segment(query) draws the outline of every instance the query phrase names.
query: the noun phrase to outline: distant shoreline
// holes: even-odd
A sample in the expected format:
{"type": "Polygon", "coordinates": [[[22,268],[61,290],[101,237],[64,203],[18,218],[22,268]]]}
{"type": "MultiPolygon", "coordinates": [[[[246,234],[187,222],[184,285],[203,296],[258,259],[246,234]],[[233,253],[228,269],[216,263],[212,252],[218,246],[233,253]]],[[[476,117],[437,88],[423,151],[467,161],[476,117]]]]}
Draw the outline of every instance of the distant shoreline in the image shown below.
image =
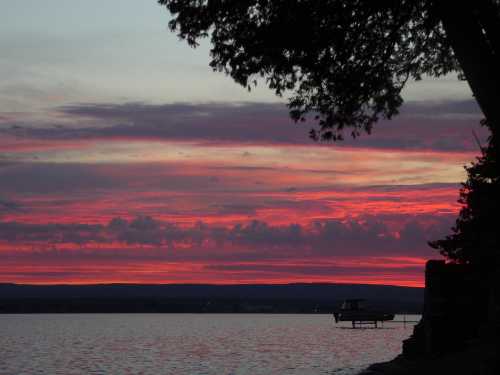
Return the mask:
{"type": "Polygon", "coordinates": [[[236,285],[182,284],[149,285],[131,284],[69,285],[34,285],[0,284],[0,314],[25,313],[264,313],[287,314],[327,314],[333,312],[345,298],[366,298],[373,308],[380,309],[395,313],[421,314],[423,301],[423,288],[354,284],[281,284],[277,285],[255,284],[236,285]]]}

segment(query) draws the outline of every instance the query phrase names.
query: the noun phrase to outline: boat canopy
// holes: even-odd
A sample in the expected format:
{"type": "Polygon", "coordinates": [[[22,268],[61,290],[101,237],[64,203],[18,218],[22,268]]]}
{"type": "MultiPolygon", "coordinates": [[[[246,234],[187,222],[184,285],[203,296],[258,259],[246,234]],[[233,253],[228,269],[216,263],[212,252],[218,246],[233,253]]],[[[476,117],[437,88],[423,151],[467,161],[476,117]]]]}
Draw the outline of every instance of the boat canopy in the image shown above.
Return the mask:
{"type": "Polygon", "coordinates": [[[348,299],[344,301],[341,307],[342,310],[362,310],[364,307],[364,299],[348,299]]]}

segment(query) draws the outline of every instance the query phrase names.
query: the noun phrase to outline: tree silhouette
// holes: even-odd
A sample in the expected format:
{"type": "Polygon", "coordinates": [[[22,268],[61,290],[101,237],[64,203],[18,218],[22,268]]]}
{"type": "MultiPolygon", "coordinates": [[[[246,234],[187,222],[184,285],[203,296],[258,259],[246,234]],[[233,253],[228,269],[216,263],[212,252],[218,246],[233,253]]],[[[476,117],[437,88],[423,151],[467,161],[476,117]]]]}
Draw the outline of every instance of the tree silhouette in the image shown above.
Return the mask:
{"type": "Polygon", "coordinates": [[[480,106],[493,129],[500,123],[500,29],[500,6],[498,0],[457,1],[449,0],[181,0],[158,0],[175,16],[168,26],[192,46],[197,46],[199,39],[211,36],[211,65],[213,69],[227,73],[238,83],[250,89],[256,82],[256,77],[263,77],[277,95],[290,94],[289,105],[292,118],[297,121],[304,120],[307,113],[312,113],[318,124],[311,132],[312,138],[326,140],[341,140],[347,128],[354,137],[364,131],[369,133],[374,123],[380,118],[392,118],[402,103],[401,91],[409,79],[419,80],[424,75],[436,77],[455,71],[467,80],[480,106]]]}
{"type": "Polygon", "coordinates": [[[494,271],[495,263],[500,246],[498,232],[498,212],[500,212],[500,202],[499,198],[500,184],[498,158],[498,140],[497,136],[490,136],[488,147],[482,147],[480,156],[475,163],[466,168],[468,177],[460,192],[460,202],[463,206],[456,221],[455,225],[452,229],[453,233],[442,240],[431,242],[431,246],[440,250],[443,255],[457,262],[473,264],[478,269],[484,271],[494,271]]]}
{"type": "Polygon", "coordinates": [[[175,16],[168,26],[192,46],[197,46],[200,38],[211,37],[211,68],[229,74],[236,82],[250,89],[256,84],[256,78],[261,77],[279,95],[290,94],[289,107],[292,118],[297,121],[304,120],[309,112],[317,120],[310,134],[315,140],[340,140],[347,128],[355,138],[365,130],[368,134],[379,118],[392,118],[402,103],[401,91],[409,79],[420,80],[424,75],[438,77],[453,72],[467,80],[492,133],[488,147],[482,148],[482,156],[467,170],[468,178],[461,191],[460,201],[463,205],[452,234],[445,239],[431,244],[452,260],[465,263],[487,263],[498,250],[498,235],[493,227],[498,210],[498,128],[500,124],[500,0],[458,1],[446,0],[173,0],[158,0],[175,16]]]}

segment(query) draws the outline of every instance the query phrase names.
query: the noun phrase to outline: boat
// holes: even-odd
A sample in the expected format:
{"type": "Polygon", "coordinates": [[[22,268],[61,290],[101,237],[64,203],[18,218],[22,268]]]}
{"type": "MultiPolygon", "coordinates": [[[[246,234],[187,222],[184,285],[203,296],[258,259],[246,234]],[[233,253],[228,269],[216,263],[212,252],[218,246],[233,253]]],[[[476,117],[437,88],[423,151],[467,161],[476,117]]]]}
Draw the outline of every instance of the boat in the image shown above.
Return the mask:
{"type": "Polygon", "coordinates": [[[372,310],[365,308],[365,299],[347,299],[342,304],[340,310],[333,313],[334,317],[336,323],[346,321],[351,321],[353,329],[354,328],[367,324],[372,324],[376,327],[378,326],[378,322],[390,321],[394,319],[395,314],[372,310]]]}

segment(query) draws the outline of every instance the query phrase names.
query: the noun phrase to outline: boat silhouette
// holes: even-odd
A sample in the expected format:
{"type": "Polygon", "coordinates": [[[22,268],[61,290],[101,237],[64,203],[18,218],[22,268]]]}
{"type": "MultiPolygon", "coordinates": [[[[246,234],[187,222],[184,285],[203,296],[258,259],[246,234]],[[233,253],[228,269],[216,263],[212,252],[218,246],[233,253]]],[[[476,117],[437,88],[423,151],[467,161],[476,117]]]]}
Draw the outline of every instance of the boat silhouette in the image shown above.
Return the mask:
{"type": "Polygon", "coordinates": [[[372,324],[376,327],[378,326],[378,322],[390,321],[394,319],[395,315],[393,314],[380,311],[371,310],[365,307],[365,299],[347,299],[342,304],[340,310],[333,313],[334,317],[336,323],[347,321],[352,322],[352,327],[354,328],[368,324],[372,324]]]}

